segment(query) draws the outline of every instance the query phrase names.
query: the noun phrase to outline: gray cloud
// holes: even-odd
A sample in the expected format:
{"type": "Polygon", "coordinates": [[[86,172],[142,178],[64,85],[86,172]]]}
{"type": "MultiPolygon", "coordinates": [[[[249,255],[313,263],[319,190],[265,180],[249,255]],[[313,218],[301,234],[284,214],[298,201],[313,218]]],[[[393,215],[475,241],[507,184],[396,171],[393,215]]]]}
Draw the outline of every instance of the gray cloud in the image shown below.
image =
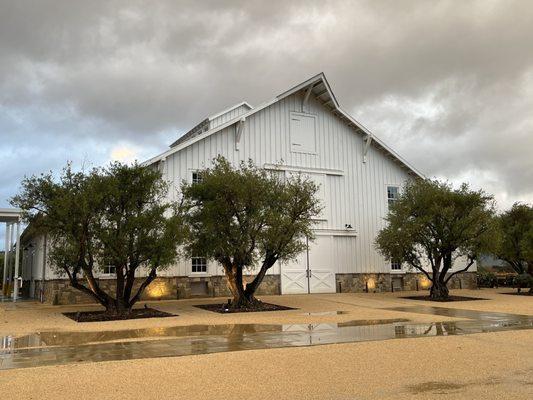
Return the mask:
{"type": "Polygon", "coordinates": [[[466,181],[494,193],[503,208],[517,200],[533,201],[533,122],[530,111],[533,107],[533,3],[526,1],[358,1],[203,1],[93,1],[89,2],[0,0],[0,133],[1,144],[0,206],[5,206],[24,175],[62,167],[66,160],[97,165],[118,157],[145,159],[163,150],[175,138],[204,117],[244,99],[255,105],[320,71],[325,71],[342,105],[427,175],[458,181],[466,181]]]}

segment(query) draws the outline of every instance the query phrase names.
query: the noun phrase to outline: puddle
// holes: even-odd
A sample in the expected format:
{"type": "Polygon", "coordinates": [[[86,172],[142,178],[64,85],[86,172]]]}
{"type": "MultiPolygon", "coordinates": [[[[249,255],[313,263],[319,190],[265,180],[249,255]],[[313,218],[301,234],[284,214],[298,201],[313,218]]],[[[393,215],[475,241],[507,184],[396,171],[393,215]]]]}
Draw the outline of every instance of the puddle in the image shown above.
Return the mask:
{"type": "Polygon", "coordinates": [[[411,306],[409,307],[400,307],[386,308],[383,310],[434,315],[478,320],[485,321],[495,321],[499,322],[508,321],[527,321],[532,319],[532,316],[524,315],[482,311],[462,309],[455,309],[442,307],[424,306],[411,306]]]}
{"type": "Polygon", "coordinates": [[[248,334],[266,332],[282,332],[288,330],[295,331],[299,330],[304,331],[313,330],[320,326],[355,326],[388,324],[409,321],[406,319],[378,319],[374,320],[354,320],[341,323],[325,324],[245,324],[194,325],[153,328],[108,331],[78,332],[67,332],[57,331],[43,332],[15,337],[11,336],[0,337],[0,352],[11,349],[20,349],[37,347],[72,346],[117,341],[128,341],[136,339],[161,338],[171,338],[195,336],[218,335],[248,334]]]}
{"type": "Polygon", "coordinates": [[[414,323],[404,319],[356,320],[338,323],[288,324],[246,324],[200,325],[99,332],[43,332],[25,336],[0,338],[0,369],[8,369],[76,363],[163,357],[173,357],[234,351],[309,346],[395,339],[457,335],[533,328],[533,317],[529,316],[421,306],[389,308],[394,311],[439,315],[450,317],[471,318],[466,320],[425,323],[414,323]],[[157,338],[165,340],[147,340],[150,338],[157,338]]]}
{"type": "Polygon", "coordinates": [[[461,384],[449,382],[439,382],[434,381],[430,382],[425,382],[420,384],[408,386],[408,388],[412,394],[432,393],[433,394],[448,394],[451,392],[455,392],[466,387],[466,384],[461,384]]]}
{"type": "Polygon", "coordinates": [[[349,314],[349,311],[326,311],[324,312],[309,312],[303,313],[300,315],[311,316],[329,316],[342,315],[349,314]]]}

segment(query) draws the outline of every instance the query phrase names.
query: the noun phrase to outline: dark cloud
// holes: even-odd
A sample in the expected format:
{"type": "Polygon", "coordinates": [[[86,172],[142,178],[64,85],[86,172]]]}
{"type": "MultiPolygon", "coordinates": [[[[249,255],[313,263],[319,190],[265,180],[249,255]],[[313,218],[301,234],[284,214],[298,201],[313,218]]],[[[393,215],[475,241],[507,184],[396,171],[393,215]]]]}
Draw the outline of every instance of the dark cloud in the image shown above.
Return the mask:
{"type": "Polygon", "coordinates": [[[1,144],[0,206],[5,206],[23,175],[61,168],[67,159],[81,163],[101,164],[114,157],[147,159],[161,151],[175,138],[204,117],[244,99],[255,105],[320,71],[325,71],[342,105],[427,175],[458,181],[466,181],[495,193],[503,207],[517,200],[533,201],[533,120],[530,112],[533,107],[533,3],[526,1],[274,1],[113,1],[46,1],[0,0],[0,134],[1,144]]]}

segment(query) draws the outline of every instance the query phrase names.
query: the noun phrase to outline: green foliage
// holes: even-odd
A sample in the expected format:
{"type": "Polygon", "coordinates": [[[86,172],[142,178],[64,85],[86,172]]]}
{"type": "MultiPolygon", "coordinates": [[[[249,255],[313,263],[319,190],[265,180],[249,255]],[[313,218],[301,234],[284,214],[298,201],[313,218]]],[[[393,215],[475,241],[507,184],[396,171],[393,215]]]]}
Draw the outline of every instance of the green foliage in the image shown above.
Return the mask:
{"type": "Polygon", "coordinates": [[[528,265],[533,269],[533,206],[519,203],[515,203],[511,208],[497,217],[497,221],[499,230],[498,240],[495,241],[493,251],[499,258],[509,263],[518,274],[526,273],[528,265]]]}
{"type": "Polygon", "coordinates": [[[96,168],[86,173],[73,171],[68,164],[57,182],[50,173],[23,179],[21,193],[12,199],[12,204],[23,209],[25,217],[36,230],[46,232],[51,241],[49,256],[53,264],[61,272],[67,274],[73,286],[93,296],[109,310],[129,311],[144,289],[155,278],[157,270],[164,268],[177,258],[177,247],[183,238],[183,229],[175,204],[165,201],[168,187],[157,170],[137,165],[129,166],[113,162],[107,168],[96,168]],[[102,291],[94,277],[95,270],[107,265],[116,266],[117,282],[116,297],[102,291]],[[136,294],[132,294],[135,272],[142,269],[150,272],[136,294]],[[87,281],[85,286],[79,279],[87,281]]]}
{"type": "Polygon", "coordinates": [[[487,271],[482,270],[478,270],[477,273],[477,283],[479,287],[490,288],[497,286],[498,282],[497,281],[497,277],[494,273],[487,271]]]}
{"type": "Polygon", "coordinates": [[[518,275],[515,277],[515,284],[519,290],[525,288],[529,288],[531,292],[532,290],[533,292],[533,276],[527,273],[523,273],[518,275]]]}
{"type": "Polygon", "coordinates": [[[386,258],[401,260],[425,274],[433,283],[432,290],[437,289],[442,292],[434,297],[447,297],[446,283],[457,273],[465,271],[472,265],[477,256],[489,249],[495,232],[493,220],[494,204],[493,198],[482,191],[473,191],[465,184],[454,190],[451,185],[434,180],[418,180],[408,184],[399,198],[390,208],[386,218],[387,226],[381,230],[376,239],[376,247],[386,258]],[[466,268],[446,276],[453,264],[460,256],[468,260],[466,268]],[[426,272],[424,265],[430,265],[432,274],[426,272]]]}
{"type": "Polygon", "coordinates": [[[277,173],[258,168],[250,161],[235,168],[223,157],[217,157],[213,166],[200,172],[202,179],[199,183],[183,184],[184,207],[186,219],[190,230],[188,243],[186,249],[190,255],[199,255],[216,260],[223,266],[236,302],[245,295],[242,283],[242,269],[261,264],[260,278],[247,286],[250,300],[265,273],[277,260],[284,261],[294,258],[305,249],[305,237],[313,238],[313,217],[320,212],[320,206],[316,198],[317,186],[299,175],[285,179],[277,173]]]}

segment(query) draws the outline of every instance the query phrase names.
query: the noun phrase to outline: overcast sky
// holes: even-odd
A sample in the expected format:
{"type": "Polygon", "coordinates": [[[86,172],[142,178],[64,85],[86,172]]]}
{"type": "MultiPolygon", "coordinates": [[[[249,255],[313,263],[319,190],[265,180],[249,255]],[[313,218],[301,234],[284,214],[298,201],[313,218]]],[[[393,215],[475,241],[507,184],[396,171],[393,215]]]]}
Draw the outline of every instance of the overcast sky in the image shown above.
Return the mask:
{"type": "Polygon", "coordinates": [[[342,106],[427,176],[472,184],[494,194],[501,209],[517,201],[533,202],[533,1],[293,1],[88,1],[0,0],[0,207],[5,207],[24,176],[61,168],[69,159],[76,165],[100,165],[114,159],[126,161],[147,159],[165,150],[170,143],[203,118],[245,99],[254,106],[323,70],[342,106]]]}

